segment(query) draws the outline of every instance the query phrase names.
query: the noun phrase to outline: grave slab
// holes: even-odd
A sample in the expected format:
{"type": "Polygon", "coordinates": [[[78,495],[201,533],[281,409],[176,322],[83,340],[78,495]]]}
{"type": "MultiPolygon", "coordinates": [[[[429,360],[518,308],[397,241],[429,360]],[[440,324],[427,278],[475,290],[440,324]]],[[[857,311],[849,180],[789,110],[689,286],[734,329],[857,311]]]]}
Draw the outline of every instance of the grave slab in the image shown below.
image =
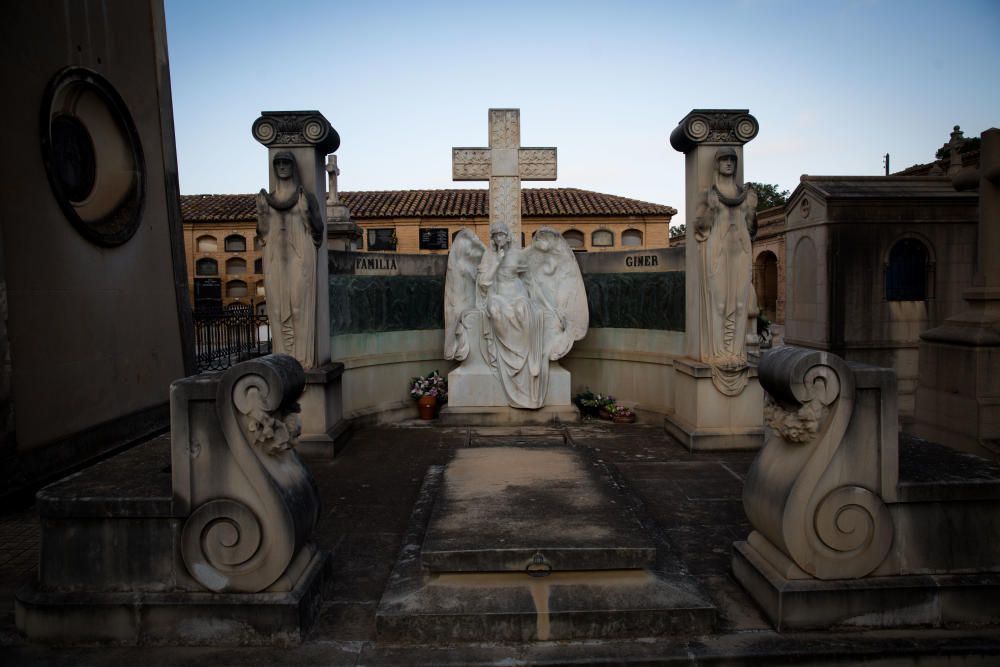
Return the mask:
{"type": "Polygon", "coordinates": [[[527,641],[582,638],[643,637],[712,631],[717,612],[693,578],[682,574],[665,575],[655,570],[657,548],[603,470],[571,447],[551,445],[551,438],[538,438],[541,444],[532,446],[524,436],[525,445],[492,447],[474,446],[459,450],[447,467],[432,467],[426,478],[402,550],[376,614],[376,628],[380,641],[527,641]]]}
{"type": "Polygon", "coordinates": [[[532,569],[551,571],[625,569],[651,567],[655,561],[655,546],[609,491],[610,481],[598,475],[579,453],[567,447],[505,447],[472,447],[458,451],[445,470],[443,487],[437,500],[422,550],[422,564],[433,572],[522,572],[532,569]]]}

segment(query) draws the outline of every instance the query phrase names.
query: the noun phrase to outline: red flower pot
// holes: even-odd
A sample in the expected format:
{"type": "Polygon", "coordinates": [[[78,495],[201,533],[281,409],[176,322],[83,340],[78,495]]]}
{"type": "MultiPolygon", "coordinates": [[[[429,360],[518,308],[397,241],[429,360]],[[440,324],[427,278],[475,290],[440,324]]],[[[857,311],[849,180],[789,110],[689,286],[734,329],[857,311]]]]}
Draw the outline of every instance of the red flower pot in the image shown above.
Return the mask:
{"type": "Polygon", "coordinates": [[[431,420],[435,418],[437,405],[437,396],[424,395],[418,399],[417,404],[421,420],[431,420]]]}

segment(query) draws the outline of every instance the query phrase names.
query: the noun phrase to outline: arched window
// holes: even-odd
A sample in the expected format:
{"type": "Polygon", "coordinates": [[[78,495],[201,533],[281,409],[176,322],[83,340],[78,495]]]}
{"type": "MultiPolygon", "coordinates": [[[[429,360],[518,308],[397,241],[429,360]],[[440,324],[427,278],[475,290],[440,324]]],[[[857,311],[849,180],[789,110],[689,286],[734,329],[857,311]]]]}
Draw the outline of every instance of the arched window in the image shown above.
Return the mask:
{"type": "Polygon", "coordinates": [[[197,260],[196,265],[196,275],[203,276],[213,276],[218,274],[218,265],[216,260],[208,258],[202,258],[197,260]]]}
{"type": "Polygon", "coordinates": [[[585,239],[584,234],[580,231],[571,229],[562,234],[570,247],[574,250],[583,250],[585,247],[585,239]]]}
{"type": "Polygon", "coordinates": [[[231,258],[226,261],[226,273],[235,275],[244,274],[246,273],[247,264],[245,260],[241,258],[231,258]]]}
{"type": "Polygon", "coordinates": [[[263,246],[262,239],[258,236],[254,235],[253,246],[254,251],[260,251],[263,246]]]}
{"type": "Polygon", "coordinates": [[[266,302],[258,302],[255,308],[257,316],[267,316],[267,311],[266,302]]]}
{"type": "Polygon", "coordinates": [[[254,260],[254,274],[263,274],[262,262],[262,258],[258,258],[254,260]]]}
{"type": "Polygon", "coordinates": [[[257,282],[255,288],[255,292],[256,296],[260,296],[261,297],[265,296],[265,287],[264,282],[260,281],[262,282],[257,282]]]}
{"type": "Polygon", "coordinates": [[[628,229],[622,232],[622,246],[636,247],[643,245],[643,235],[642,231],[635,229],[628,229]]]}
{"type": "Polygon", "coordinates": [[[233,280],[226,283],[226,297],[231,298],[245,297],[248,296],[248,286],[246,282],[241,280],[233,280]]]}
{"type": "Polygon", "coordinates": [[[920,240],[913,238],[905,238],[896,242],[890,250],[888,263],[886,271],[886,299],[892,301],[912,301],[925,300],[927,296],[927,281],[929,253],[926,247],[920,240]]]}
{"type": "Polygon", "coordinates": [[[204,235],[197,238],[196,243],[197,252],[218,252],[218,241],[214,236],[208,235],[204,235]]]}
{"type": "Polygon", "coordinates": [[[244,236],[240,235],[232,235],[225,238],[225,252],[245,252],[247,248],[246,240],[244,236]]]}
{"type": "Polygon", "coordinates": [[[612,247],[614,244],[614,234],[608,230],[600,229],[602,230],[597,230],[592,233],[591,245],[595,247],[612,247]]]}

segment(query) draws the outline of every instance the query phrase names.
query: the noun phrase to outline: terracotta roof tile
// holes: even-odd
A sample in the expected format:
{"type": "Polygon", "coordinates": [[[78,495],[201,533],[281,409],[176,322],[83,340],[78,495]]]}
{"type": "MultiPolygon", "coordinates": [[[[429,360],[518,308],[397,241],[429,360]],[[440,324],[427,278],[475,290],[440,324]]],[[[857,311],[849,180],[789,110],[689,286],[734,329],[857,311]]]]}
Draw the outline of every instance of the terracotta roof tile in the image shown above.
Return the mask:
{"type": "MultiPolygon", "coordinates": [[[[488,190],[484,189],[449,189],[445,190],[349,191],[340,193],[341,200],[351,211],[353,219],[360,221],[368,219],[419,217],[487,217],[488,190]]],[[[673,207],[612,195],[572,188],[522,189],[522,215],[526,217],[648,216],[673,216],[678,212],[673,207]]],[[[255,195],[249,194],[181,195],[182,217],[184,221],[239,221],[252,220],[256,218],[255,195]]]]}

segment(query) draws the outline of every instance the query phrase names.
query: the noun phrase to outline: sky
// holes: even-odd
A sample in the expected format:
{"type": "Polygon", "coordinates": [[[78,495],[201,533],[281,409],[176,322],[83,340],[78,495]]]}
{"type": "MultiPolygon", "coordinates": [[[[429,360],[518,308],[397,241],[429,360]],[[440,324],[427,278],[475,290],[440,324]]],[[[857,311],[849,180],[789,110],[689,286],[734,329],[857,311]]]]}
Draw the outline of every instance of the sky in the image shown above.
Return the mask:
{"type": "Polygon", "coordinates": [[[956,123],[971,137],[1000,124],[1000,1],[843,0],[818,3],[775,0],[717,0],[710,2],[575,1],[436,2],[335,0],[291,2],[165,0],[180,187],[183,194],[255,192],[267,184],[267,151],[251,137],[250,126],[262,110],[318,109],[329,119],[343,141],[338,153],[340,191],[487,187],[485,182],[451,182],[451,147],[487,145],[487,109],[505,107],[521,109],[521,145],[558,148],[558,181],[522,183],[522,187],[574,187],[674,206],[679,224],[684,218],[684,157],[669,146],[669,133],[692,108],[746,108],[759,120],[760,134],[744,148],[745,178],[793,190],[802,175],[884,175],[883,155],[889,152],[892,171],[931,161],[956,123]]]}

